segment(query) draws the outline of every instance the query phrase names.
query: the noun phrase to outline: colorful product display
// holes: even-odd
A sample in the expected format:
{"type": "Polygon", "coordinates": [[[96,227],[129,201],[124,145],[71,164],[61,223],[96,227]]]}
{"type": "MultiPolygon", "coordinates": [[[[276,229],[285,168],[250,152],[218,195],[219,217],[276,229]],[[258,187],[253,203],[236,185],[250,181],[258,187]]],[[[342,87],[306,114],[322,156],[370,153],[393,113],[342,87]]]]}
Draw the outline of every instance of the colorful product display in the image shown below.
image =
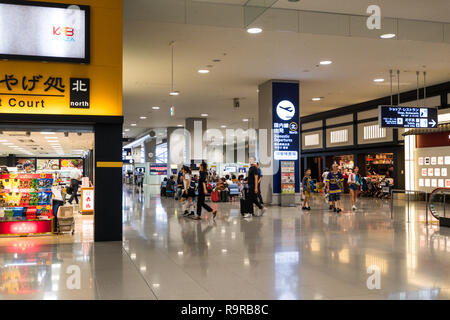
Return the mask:
{"type": "Polygon", "coordinates": [[[281,188],[282,194],[295,194],[295,162],[293,161],[281,161],[281,188]]]}
{"type": "MultiPolygon", "coordinates": [[[[53,184],[53,178],[51,174],[10,174],[6,175],[0,175],[0,223],[7,222],[29,222],[45,220],[50,220],[53,218],[52,209],[52,193],[51,189],[53,184]]],[[[21,230],[32,230],[23,227],[21,230]]]]}

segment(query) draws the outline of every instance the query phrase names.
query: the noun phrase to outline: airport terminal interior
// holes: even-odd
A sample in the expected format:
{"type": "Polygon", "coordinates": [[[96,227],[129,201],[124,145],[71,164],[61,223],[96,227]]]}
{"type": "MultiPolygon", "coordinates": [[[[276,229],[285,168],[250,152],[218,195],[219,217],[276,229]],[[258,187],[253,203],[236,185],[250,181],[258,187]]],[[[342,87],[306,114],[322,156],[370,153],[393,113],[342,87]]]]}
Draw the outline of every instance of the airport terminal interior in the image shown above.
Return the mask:
{"type": "Polygon", "coordinates": [[[0,73],[0,300],[450,300],[450,4],[448,0],[321,0],[145,0],[77,1],[53,0],[18,3],[0,0],[0,65],[6,74],[0,73]],[[44,30],[41,38],[21,35],[2,22],[14,18],[44,30]]]}

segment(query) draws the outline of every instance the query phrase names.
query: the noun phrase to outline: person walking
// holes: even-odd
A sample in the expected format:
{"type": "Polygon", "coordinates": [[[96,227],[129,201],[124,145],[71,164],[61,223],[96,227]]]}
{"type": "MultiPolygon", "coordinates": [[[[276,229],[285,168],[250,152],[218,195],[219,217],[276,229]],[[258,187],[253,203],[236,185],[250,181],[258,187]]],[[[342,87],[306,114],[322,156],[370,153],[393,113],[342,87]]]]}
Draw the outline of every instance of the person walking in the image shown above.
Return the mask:
{"type": "Polygon", "coordinates": [[[59,207],[61,207],[64,203],[64,201],[62,195],[62,189],[60,185],[55,181],[52,187],[52,194],[53,198],[52,201],[52,207],[54,219],[54,229],[55,233],[59,233],[58,214],[59,207]]]}
{"type": "Polygon", "coordinates": [[[71,169],[70,174],[70,186],[72,190],[72,192],[71,196],[69,200],[69,203],[71,206],[74,199],[77,205],[79,202],[78,195],[77,195],[80,183],[82,176],[81,172],[78,168],[77,169],[71,161],[69,165],[71,169]]]}
{"type": "Polygon", "coordinates": [[[177,187],[175,198],[175,200],[180,200],[181,198],[182,193],[184,188],[183,179],[183,169],[178,172],[177,179],[176,183],[177,187]]]}
{"type": "Polygon", "coordinates": [[[260,163],[258,161],[257,165],[258,173],[258,198],[259,202],[263,205],[264,204],[261,192],[261,183],[263,178],[262,171],[260,167],[260,163]]]}
{"type": "Polygon", "coordinates": [[[250,167],[248,175],[249,197],[249,199],[251,203],[256,205],[260,210],[260,215],[261,217],[265,213],[265,209],[261,204],[258,199],[258,194],[259,190],[258,185],[258,177],[259,179],[257,165],[254,158],[250,158],[250,167]]]}
{"type": "Polygon", "coordinates": [[[349,174],[348,181],[351,196],[352,206],[352,210],[357,210],[356,203],[358,197],[358,193],[359,189],[362,184],[362,178],[360,174],[359,173],[359,167],[356,166],[353,172],[349,174]]]}
{"type": "Polygon", "coordinates": [[[311,169],[307,169],[305,173],[305,175],[302,181],[303,192],[305,197],[303,203],[302,210],[311,210],[310,205],[310,194],[312,190],[311,185],[312,181],[311,176],[311,169]]]}
{"type": "Polygon", "coordinates": [[[138,171],[136,175],[136,184],[138,191],[144,192],[143,191],[143,186],[144,178],[144,174],[140,171],[138,171]]]}
{"type": "Polygon", "coordinates": [[[325,202],[328,202],[328,197],[329,197],[327,193],[326,184],[326,180],[330,172],[328,168],[325,168],[323,173],[322,176],[322,181],[324,185],[323,191],[323,195],[325,202]]]}
{"type": "Polygon", "coordinates": [[[205,203],[205,198],[208,193],[207,186],[207,163],[203,162],[202,162],[200,166],[200,172],[198,188],[197,209],[197,214],[193,219],[197,220],[201,220],[201,218],[202,208],[206,209],[209,213],[212,213],[213,217],[213,219],[215,219],[217,214],[217,210],[214,210],[205,203]]]}
{"type": "Polygon", "coordinates": [[[195,197],[195,183],[192,178],[191,171],[187,166],[184,166],[183,171],[184,176],[183,177],[183,183],[184,187],[182,195],[182,199],[183,203],[182,208],[184,212],[184,216],[194,217],[195,216],[193,200],[195,197]]]}
{"type": "Polygon", "coordinates": [[[342,191],[342,186],[343,178],[342,174],[338,170],[338,165],[333,163],[332,170],[328,175],[326,181],[326,187],[328,191],[329,197],[330,206],[330,210],[334,209],[333,210],[338,213],[342,211],[341,206],[340,195],[342,191]]]}

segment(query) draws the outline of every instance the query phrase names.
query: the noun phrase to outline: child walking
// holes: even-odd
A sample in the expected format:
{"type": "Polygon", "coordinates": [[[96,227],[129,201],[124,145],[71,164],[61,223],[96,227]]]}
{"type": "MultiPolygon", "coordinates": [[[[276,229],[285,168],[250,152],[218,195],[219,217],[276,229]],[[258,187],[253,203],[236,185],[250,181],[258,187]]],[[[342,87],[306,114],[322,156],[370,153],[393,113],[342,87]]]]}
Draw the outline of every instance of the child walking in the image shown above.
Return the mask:
{"type": "Polygon", "coordinates": [[[305,173],[305,175],[302,181],[303,190],[304,196],[305,197],[303,203],[302,210],[311,210],[310,205],[310,196],[312,189],[311,169],[307,169],[305,173]]]}

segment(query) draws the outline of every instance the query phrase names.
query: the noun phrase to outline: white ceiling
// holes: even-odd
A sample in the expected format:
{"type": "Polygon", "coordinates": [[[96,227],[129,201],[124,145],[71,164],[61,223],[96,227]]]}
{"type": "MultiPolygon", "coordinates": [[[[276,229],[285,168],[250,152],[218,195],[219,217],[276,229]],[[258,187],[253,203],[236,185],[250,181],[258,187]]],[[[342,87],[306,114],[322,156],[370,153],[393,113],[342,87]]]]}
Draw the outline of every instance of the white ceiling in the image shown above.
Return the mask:
{"type": "MultiPolygon", "coordinates": [[[[287,0],[278,0],[272,7],[276,8],[302,10],[326,12],[359,15],[366,15],[366,11],[369,5],[379,5],[382,10],[382,16],[409,19],[445,22],[450,22],[450,0],[301,0],[298,2],[290,2],[287,0]]],[[[243,5],[249,0],[193,0],[197,2],[220,3],[224,4],[243,5]]],[[[262,2],[271,3],[271,0],[266,0],[262,2]]],[[[261,0],[257,1],[252,3],[261,3],[261,0]]]]}
{"type": "Polygon", "coordinates": [[[79,156],[84,152],[92,150],[94,145],[94,133],[84,133],[80,136],[76,133],[70,133],[67,138],[63,132],[56,132],[43,134],[31,131],[29,137],[25,131],[3,131],[0,135],[0,156],[6,156],[12,154],[19,156],[63,157],[68,156],[68,157],[79,156]],[[55,147],[61,150],[55,150],[55,147]],[[19,148],[13,148],[14,146],[19,148]]]}
{"type": "MultiPolygon", "coordinates": [[[[125,15],[124,24],[124,100],[125,128],[130,129],[129,135],[134,136],[145,128],[182,125],[186,117],[198,117],[203,113],[209,113],[208,127],[228,126],[245,128],[252,124],[242,122],[244,118],[257,120],[257,89],[259,84],[271,79],[301,80],[301,116],[369,100],[388,95],[390,91],[388,82],[374,85],[373,79],[379,77],[388,78],[388,69],[401,69],[401,92],[416,88],[416,70],[427,70],[428,84],[436,84],[450,80],[450,44],[413,41],[399,41],[268,31],[258,35],[250,35],[243,29],[156,22],[143,19],[128,19],[125,15]],[[175,40],[175,89],[181,91],[181,95],[174,98],[168,95],[171,85],[169,42],[175,40]],[[316,67],[317,63],[325,58],[333,61],[332,66],[316,67]],[[241,108],[234,111],[232,101],[235,96],[241,98],[241,108]],[[201,75],[196,71],[212,64],[211,74],[201,75]],[[175,117],[169,117],[170,105],[177,107],[175,117]],[[311,102],[312,97],[325,97],[322,102],[311,102]],[[160,110],[152,110],[151,106],[160,106],[160,110]],[[212,59],[220,59],[221,63],[213,63],[212,59]],[[140,120],[139,116],[147,116],[147,120],[140,120]],[[137,127],[131,127],[130,123],[136,123],[137,127]]],[[[393,1],[370,1],[376,3],[383,3],[383,10],[398,16],[428,20],[434,13],[438,18],[449,1],[433,0],[433,9],[424,6],[427,1],[421,0],[393,1]],[[403,13],[395,11],[408,1],[414,8],[405,7],[403,13]]],[[[352,13],[367,5],[350,6],[364,1],[357,0],[341,1],[311,1],[303,0],[295,8],[302,9],[352,13]],[[340,6],[336,3],[347,3],[340,6]]],[[[280,1],[277,6],[290,5],[285,1],[280,1]]],[[[128,1],[125,6],[133,4],[128,1]]]]}

